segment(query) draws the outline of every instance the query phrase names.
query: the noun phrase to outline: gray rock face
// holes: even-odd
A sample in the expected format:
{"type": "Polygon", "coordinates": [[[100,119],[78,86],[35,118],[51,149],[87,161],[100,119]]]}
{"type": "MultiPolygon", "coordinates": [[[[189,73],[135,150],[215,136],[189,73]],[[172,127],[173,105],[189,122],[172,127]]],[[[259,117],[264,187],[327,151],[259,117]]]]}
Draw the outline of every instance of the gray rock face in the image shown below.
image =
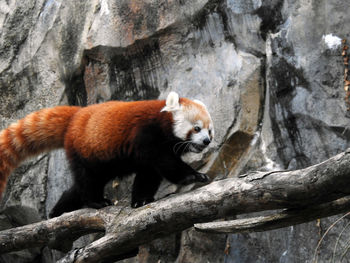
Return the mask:
{"type": "MultiPolygon", "coordinates": [[[[350,143],[349,120],[344,102],[343,73],[340,39],[350,39],[350,7],[347,1],[333,0],[310,1],[268,0],[230,0],[128,1],[92,0],[86,1],[0,1],[0,124],[2,128],[32,111],[60,104],[85,105],[113,99],[132,100],[164,98],[171,89],[177,91],[181,96],[200,99],[208,106],[215,124],[216,137],[211,149],[202,154],[186,156],[187,160],[215,179],[238,175],[249,170],[296,169],[320,162],[348,148],[350,143]]],[[[320,236],[336,217],[271,232],[240,235],[214,236],[201,234],[189,230],[143,247],[138,257],[125,262],[211,262],[311,262],[320,236]]],[[[63,191],[70,186],[71,180],[63,152],[59,151],[37,157],[25,163],[10,177],[7,189],[1,201],[0,229],[33,222],[45,218],[63,191]]],[[[348,222],[344,218],[323,241],[318,254],[319,262],[330,262],[337,236],[340,236],[336,259],[343,253],[347,240],[341,232],[348,222]]],[[[61,255],[46,248],[0,256],[0,262],[53,262],[61,255]]],[[[106,188],[106,195],[115,200],[128,201],[131,180],[111,182],[106,188]]],[[[181,190],[168,183],[163,183],[158,197],[181,190]]]]}

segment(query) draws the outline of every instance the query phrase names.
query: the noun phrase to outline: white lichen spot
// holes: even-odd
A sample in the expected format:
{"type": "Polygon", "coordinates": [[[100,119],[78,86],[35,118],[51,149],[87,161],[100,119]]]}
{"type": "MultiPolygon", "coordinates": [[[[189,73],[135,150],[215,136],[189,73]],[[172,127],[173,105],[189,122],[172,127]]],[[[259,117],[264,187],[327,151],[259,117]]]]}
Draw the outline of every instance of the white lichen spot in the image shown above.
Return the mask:
{"type": "Polygon", "coordinates": [[[329,34],[327,35],[323,35],[322,39],[328,47],[328,48],[333,49],[334,49],[338,48],[341,44],[341,38],[338,37],[333,35],[334,34],[329,34]]]}
{"type": "Polygon", "coordinates": [[[101,11],[100,14],[103,15],[109,15],[110,11],[109,9],[107,0],[101,0],[100,3],[101,7],[101,11]]]}
{"type": "Polygon", "coordinates": [[[253,139],[251,140],[250,145],[251,147],[255,146],[258,141],[258,140],[260,137],[260,132],[255,132],[254,135],[253,139]]]}
{"type": "Polygon", "coordinates": [[[250,189],[254,186],[251,184],[247,184],[249,183],[242,182],[240,189],[243,191],[251,190],[250,189]]]}

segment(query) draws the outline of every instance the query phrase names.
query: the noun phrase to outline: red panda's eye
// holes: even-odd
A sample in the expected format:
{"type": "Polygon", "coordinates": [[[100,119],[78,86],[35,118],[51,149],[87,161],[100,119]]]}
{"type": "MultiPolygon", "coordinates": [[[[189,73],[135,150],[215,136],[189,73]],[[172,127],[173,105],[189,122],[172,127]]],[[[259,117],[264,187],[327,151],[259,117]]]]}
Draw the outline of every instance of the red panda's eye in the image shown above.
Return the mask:
{"type": "Polygon", "coordinates": [[[201,130],[202,129],[198,126],[195,126],[194,129],[195,132],[200,132],[201,130]]]}

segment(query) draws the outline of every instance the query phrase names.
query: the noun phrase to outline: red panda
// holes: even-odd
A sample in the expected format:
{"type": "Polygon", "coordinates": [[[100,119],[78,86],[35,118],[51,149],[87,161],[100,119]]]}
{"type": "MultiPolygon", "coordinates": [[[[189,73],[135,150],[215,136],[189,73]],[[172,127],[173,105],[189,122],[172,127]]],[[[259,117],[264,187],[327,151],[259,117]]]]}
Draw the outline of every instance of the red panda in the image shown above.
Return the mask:
{"type": "Polygon", "coordinates": [[[114,101],[84,107],[70,106],[60,106],[42,110],[32,113],[0,132],[0,196],[3,192],[8,177],[13,169],[19,165],[25,158],[48,150],[64,147],[73,174],[74,182],[73,186],[64,193],[51,212],[49,217],[54,217],[66,212],[72,211],[85,206],[97,208],[107,205],[108,201],[103,198],[103,190],[106,183],[116,176],[122,177],[133,172],[136,173],[132,189],[132,207],[138,207],[153,201],[161,180],[165,178],[174,184],[185,184],[208,181],[207,175],[198,172],[180,159],[181,155],[187,152],[200,152],[209,145],[214,135],[213,123],[206,107],[202,102],[179,97],[177,93],[171,92],[165,100],[136,101],[132,102],[114,101]]]}

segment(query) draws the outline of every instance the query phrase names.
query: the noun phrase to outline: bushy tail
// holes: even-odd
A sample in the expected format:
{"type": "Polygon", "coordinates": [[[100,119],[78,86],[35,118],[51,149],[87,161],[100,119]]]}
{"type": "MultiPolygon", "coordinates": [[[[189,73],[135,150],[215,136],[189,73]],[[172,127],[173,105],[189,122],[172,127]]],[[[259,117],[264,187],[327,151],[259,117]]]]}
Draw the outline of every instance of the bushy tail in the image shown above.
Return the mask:
{"type": "Polygon", "coordinates": [[[11,124],[8,128],[1,131],[0,134],[0,198],[4,190],[8,177],[14,168],[16,168],[25,158],[53,149],[63,147],[64,141],[64,135],[72,117],[79,109],[79,107],[71,106],[57,106],[57,107],[45,109],[32,113],[15,123],[11,124]]]}

